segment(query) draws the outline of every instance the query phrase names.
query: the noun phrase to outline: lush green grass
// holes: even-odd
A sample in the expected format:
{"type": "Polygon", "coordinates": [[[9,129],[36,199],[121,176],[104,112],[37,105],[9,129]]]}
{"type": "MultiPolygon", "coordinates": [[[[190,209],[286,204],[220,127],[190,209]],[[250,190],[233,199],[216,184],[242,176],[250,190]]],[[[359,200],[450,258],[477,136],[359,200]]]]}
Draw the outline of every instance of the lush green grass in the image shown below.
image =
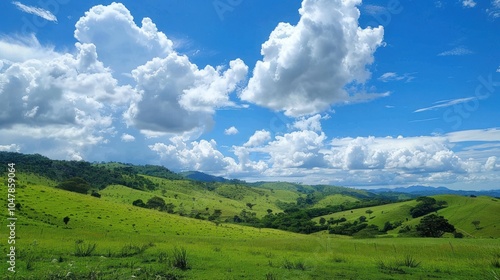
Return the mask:
{"type": "Polygon", "coordinates": [[[336,205],[342,204],[348,202],[355,202],[360,200],[353,197],[339,194],[334,194],[336,195],[329,195],[322,199],[313,206],[317,208],[318,208],[336,205]]]}
{"type": "MultiPolygon", "coordinates": [[[[495,261],[500,259],[500,239],[461,239],[381,238],[360,240],[324,234],[303,235],[275,230],[246,227],[230,224],[216,225],[212,222],[196,220],[132,206],[130,202],[137,198],[146,199],[153,194],[114,185],[103,191],[101,199],[44,186],[47,182],[33,176],[27,186],[18,188],[16,197],[23,207],[17,213],[17,263],[15,277],[8,273],[6,261],[1,264],[3,279],[129,279],[133,275],[140,279],[250,279],[270,279],[271,275],[279,279],[494,279],[493,272],[500,276],[500,268],[495,267],[495,261]],[[174,251],[186,250],[188,270],[174,268],[174,251]],[[90,248],[95,244],[95,250],[86,257],[77,256],[78,250],[90,248]],[[404,266],[408,258],[420,264],[415,267],[404,266]],[[65,216],[71,217],[67,226],[62,220],[65,216]]],[[[257,206],[260,202],[265,207],[267,190],[262,195],[252,192],[244,194],[241,204],[227,198],[219,196],[181,181],[176,183],[165,181],[165,200],[175,202],[174,193],[185,202],[195,197],[195,206],[218,205],[225,211],[242,208],[247,199],[255,198],[256,211],[264,211],[257,206]],[[223,206],[227,203],[234,203],[235,207],[223,206]]],[[[449,211],[451,221],[468,211],[477,210],[468,219],[481,219],[481,223],[488,232],[496,225],[494,217],[497,203],[489,198],[457,198],[453,196],[437,198],[447,200],[450,206],[441,212],[449,211]],[[491,221],[483,216],[482,212],[492,214],[491,221]]],[[[374,212],[370,221],[380,223],[385,214],[391,220],[403,218],[401,208],[412,201],[398,204],[370,207],[374,212]]],[[[334,214],[337,219],[343,216],[353,219],[365,214],[366,208],[334,214]]],[[[7,240],[7,231],[1,230],[0,240],[7,240]]],[[[8,254],[5,241],[1,246],[2,254],[8,254]]],[[[2,210],[0,218],[6,222],[6,213],[2,210]]],[[[18,174],[19,179],[28,181],[23,174],[18,174]]],[[[153,195],[162,195],[160,189],[153,195]]],[[[462,226],[467,230],[467,220],[462,226]]]]}
{"type": "MultiPolygon", "coordinates": [[[[456,227],[458,231],[464,233],[466,237],[473,237],[500,238],[500,219],[498,219],[498,213],[500,213],[500,201],[494,198],[488,197],[471,197],[452,195],[439,195],[433,197],[437,200],[443,200],[447,202],[448,206],[443,209],[437,211],[438,215],[444,216],[452,224],[456,227]],[[481,223],[477,229],[471,222],[478,219],[481,223]]],[[[408,225],[414,227],[419,223],[420,218],[413,219],[410,214],[409,210],[418,203],[414,200],[402,202],[378,206],[349,210],[324,216],[327,220],[331,217],[338,219],[343,217],[350,221],[358,220],[360,216],[364,216],[368,218],[368,223],[377,225],[380,229],[383,227],[385,222],[388,221],[392,223],[400,221],[403,223],[401,227],[408,225]],[[369,209],[374,212],[370,215],[365,212],[369,209]]],[[[388,232],[396,235],[399,228],[388,232]]],[[[313,220],[319,221],[319,217],[313,220]]]]}

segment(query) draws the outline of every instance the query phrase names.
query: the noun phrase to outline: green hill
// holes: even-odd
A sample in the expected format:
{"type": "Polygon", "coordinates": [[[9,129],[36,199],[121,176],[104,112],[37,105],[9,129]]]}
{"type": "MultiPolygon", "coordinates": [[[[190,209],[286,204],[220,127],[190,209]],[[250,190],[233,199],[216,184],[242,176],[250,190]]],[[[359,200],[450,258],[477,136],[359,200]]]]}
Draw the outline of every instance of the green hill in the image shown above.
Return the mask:
{"type": "MultiPolygon", "coordinates": [[[[433,197],[437,200],[442,200],[447,202],[447,207],[437,211],[437,214],[443,216],[461,232],[470,237],[485,237],[500,238],[500,221],[497,217],[497,213],[500,213],[500,201],[494,198],[488,197],[471,197],[452,195],[439,195],[433,197]],[[477,229],[471,222],[475,220],[481,221],[477,229]]],[[[410,226],[415,227],[419,222],[420,218],[413,218],[410,214],[410,209],[418,203],[414,200],[401,202],[378,206],[350,210],[323,216],[327,220],[333,217],[334,219],[345,218],[349,221],[359,220],[360,215],[368,218],[368,224],[375,224],[381,229],[386,222],[400,222],[403,224],[396,229],[388,233],[396,234],[401,227],[410,226]],[[367,209],[374,212],[370,214],[366,213],[367,209]]],[[[319,217],[313,220],[319,221],[319,217]]]]}
{"type": "MultiPolygon", "coordinates": [[[[368,223],[381,227],[387,222],[402,222],[401,226],[380,237],[395,237],[403,226],[416,226],[421,218],[411,218],[409,210],[418,203],[414,200],[392,203],[384,198],[364,191],[328,186],[310,186],[286,183],[241,184],[237,181],[223,182],[201,182],[170,177],[168,170],[149,166],[140,167],[115,163],[105,164],[92,164],[49,160],[38,155],[30,156],[16,154],[16,206],[14,211],[16,219],[16,274],[4,274],[2,279],[265,279],[491,279],[500,274],[500,247],[498,214],[500,202],[492,197],[468,197],[452,195],[435,196],[436,200],[445,200],[448,207],[438,210],[438,214],[444,216],[461,232],[465,233],[465,239],[456,239],[449,235],[444,238],[379,238],[361,239],[318,232],[314,234],[301,234],[262,227],[261,222],[280,222],[278,226],[289,230],[321,228],[318,224],[322,212],[332,213],[321,217],[346,218],[348,223],[366,215],[368,223]],[[62,181],[76,176],[83,178],[98,191],[100,197],[57,189],[62,181]],[[145,202],[154,197],[159,197],[167,204],[174,205],[173,213],[133,206],[133,202],[140,199],[145,202]],[[183,269],[181,263],[183,249],[187,252],[188,269],[183,269]],[[235,223],[235,215],[241,220],[245,215],[250,221],[235,223]],[[98,185],[91,181],[98,176],[112,176],[97,179],[98,185]],[[209,221],[219,209],[221,215],[209,221]],[[475,220],[481,221],[478,226],[471,224],[475,220]],[[140,168],[145,172],[156,176],[139,173],[140,168]]],[[[0,174],[0,187],[6,192],[6,172],[0,174]]],[[[8,240],[9,232],[4,228],[0,233],[0,240],[8,240]]],[[[1,245],[1,254],[10,254],[10,247],[1,245]]],[[[1,211],[0,219],[7,221],[7,211],[1,211]]],[[[6,271],[10,264],[5,261],[0,268],[6,271]]]]}

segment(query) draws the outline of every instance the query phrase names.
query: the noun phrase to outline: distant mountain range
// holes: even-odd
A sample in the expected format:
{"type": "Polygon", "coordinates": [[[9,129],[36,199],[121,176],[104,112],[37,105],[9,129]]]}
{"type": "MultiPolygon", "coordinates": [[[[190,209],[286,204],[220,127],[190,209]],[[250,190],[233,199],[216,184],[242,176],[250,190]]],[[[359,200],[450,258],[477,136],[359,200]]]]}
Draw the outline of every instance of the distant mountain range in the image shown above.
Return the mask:
{"type": "Polygon", "coordinates": [[[211,175],[202,172],[194,171],[185,171],[187,172],[182,172],[178,174],[187,179],[203,182],[227,182],[231,180],[225,178],[211,175]]]}
{"type": "Polygon", "coordinates": [[[478,196],[483,196],[500,197],[500,190],[488,190],[474,191],[456,190],[452,190],[445,187],[441,187],[421,186],[418,185],[414,186],[393,188],[385,188],[371,189],[367,190],[367,191],[379,194],[390,193],[399,193],[410,194],[414,196],[426,196],[446,194],[451,194],[469,196],[473,195],[478,196]]]}

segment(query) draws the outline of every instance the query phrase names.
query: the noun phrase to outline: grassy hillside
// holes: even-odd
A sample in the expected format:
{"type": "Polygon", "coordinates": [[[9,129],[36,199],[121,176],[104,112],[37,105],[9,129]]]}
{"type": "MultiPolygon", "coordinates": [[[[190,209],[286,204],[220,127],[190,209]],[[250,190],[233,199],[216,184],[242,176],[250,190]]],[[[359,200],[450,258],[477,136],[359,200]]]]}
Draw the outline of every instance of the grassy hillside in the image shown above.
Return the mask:
{"type": "MultiPolygon", "coordinates": [[[[157,211],[134,207],[110,195],[126,191],[123,195],[141,195],[139,191],[117,186],[109,188],[109,195],[104,192],[101,199],[44,186],[32,177],[30,185],[17,189],[18,200],[23,207],[17,213],[18,220],[17,235],[17,279],[130,279],[133,275],[137,279],[396,279],[426,279],[430,278],[455,279],[493,279],[493,273],[500,273],[493,260],[500,259],[500,243],[498,239],[413,239],[401,238],[357,240],[326,235],[303,235],[274,230],[253,228],[229,224],[216,225],[210,222],[186,218],[157,211]],[[186,249],[190,269],[184,270],[171,268],[175,247],[186,249]],[[95,244],[96,248],[87,256],[77,256],[78,248],[95,244]],[[413,258],[419,266],[409,267],[403,264],[407,257],[413,258]],[[71,217],[67,225],[62,221],[65,216],[71,217]]],[[[6,231],[1,231],[0,240],[6,240],[6,231]]],[[[2,245],[2,253],[8,253],[6,247],[2,245]]],[[[14,279],[5,273],[3,279],[14,279]]],[[[5,212],[1,213],[0,219],[5,220],[5,212]]],[[[5,261],[0,269],[7,269],[5,261]]]]}
{"type": "MultiPolygon", "coordinates": [[[[271,229],[250,227],[223,222],[244,211],[253,213],[262,220],[271,217],[283,217],[285,223],[300,224],[315,216],[318,210],[339,211],[340,207],[360,207],[381,198],[371,193],[341,187],[323,186],[306,186],[298,184],[280,183],[241,184],[236,181],[224,182],[199,182],[177,178],[166,169],[150,166],[137,167],[120,164],[93,165],[71,162],[56,162],[55,166],[67,168],[68,175],[60,170],[56,172],[53,166],[45,170],[46,159],[37,156],[29,159],[32,165],[29,172],[18,162],[16,202],[20,203],[16,212],[16,274],[4,273],[9,265],[5,262],[0,266],[2,279],[253,279],[496,279],[500,274],[500,237],[498,217],[500,202],[491,197],[435,196],[437,200],[446,200],[448,207],[437,211],[465,234],[465,239],[443,238],[389,238],[397,235],[398,229],[390,231],[386,238],[360,239],[323,233],[305,235],[271,229]],[[98,176],[113,176],[99,179],[100,184],[111,183],[99,190],[101,198],[70,192],[56,188],[65,178],[78,175],[78,165],[84,169],[83,176],[89,180],[98,176]],[[174,206],[175,214],[133,206],[132,202],[140,198],[145,202],[156,195],[174,206]],[[197,211],[205,218],[216,210],[221,210],[222,218],[214,222],[186,217],[197,211]],[[187,252],[187,269],[182,269],[182,250],[187,252]],[[46,170],[57,177],[42,176],[46,170]],[[473,219],[481,221],[477,228],[472,223],[473,219]],[[37,160],[41,160],[42,166],[36,166],[37,160]],[[139,169],[151,175],[139,174],[139,169]]],[[[369,223],[382,227],[384,223],[401,221],[404,226],[415,226],[420,219],[412,219],[409,210],[418,203],[414,200],[337,212],[323,217],[345,218],[351,222],[365,215],[369,223]]],[[[0,232],[1,252],[5,256],[9,251],[6,241],[9,234],[4,225],[0,232]]],[[[7,193],[5,174],[0,174],[0,189],[7,193]]],[[[7,211],[0,211],[0,219],[7,223],[7,211]]]]}
{"type": "MultiPolygon", "coordinates": [[[[471,197],[452,195],[439,195],[433,197],[437,200],[447,201],[448,207],[437,211],[439,215],[443,216],[461,232],[470,237],[487,237],[500,238],[500,221],[497,216],[500,211],[500,201],[494,198],[488,197],[471,197]],[[481,223],[477,229],[471,222],[478,219],[481,223]]],[[[420,218],[413,219],[410,213],[410,209],[418,203],[414,200],[405,202],[401,202],[385,205],[356,209],[323,216],[327,220],[332,217],[336,219],[343,217],[350,221],[358,220],[360,216],[366,216],[368,219],[368,223],[376,225],[381,229],[386,221],[393,222],[402,221],[402,226],[389,232],[395,235],[400,228],[408,225],[414,227],[419,223],[420,218]],[[365,212],[369,209],[374,212],[370,215],[365,212]]],[[[313,220],[319,221],[319,217],[313,220]]]]}

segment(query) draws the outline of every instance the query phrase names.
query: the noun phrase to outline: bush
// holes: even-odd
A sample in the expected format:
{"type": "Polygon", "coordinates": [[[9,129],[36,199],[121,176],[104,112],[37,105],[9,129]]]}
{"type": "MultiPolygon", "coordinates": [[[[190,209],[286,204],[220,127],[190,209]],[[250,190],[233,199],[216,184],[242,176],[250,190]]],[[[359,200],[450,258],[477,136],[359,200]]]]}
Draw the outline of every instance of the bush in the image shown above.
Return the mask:
{"type": "Polygon", "coordinates": [[[189,269],[187,254],[187,252],[185,248],[179,248],[175,247],[173,250],[173,255],[172,266],[176,268],[178,268],[182,270],[186,270],[189,269]]]}
{"type": "Polygon", "coordinates": [[[80,257],[82,257],[91,256],[94,251],[96,247],[96,245],[95,243],[91,244],[86,244],[82,241],[84,240],[77,240],[75,243],[75,256],[80,257]]]}
{"type": "Polygon", "coordinates": [[[397,262],[398,265],[407,267],[411,268],[415,268],[419,266],[422,263],[418,261],[414,258],[414,257],[410,255],[406,255],[401,261],[397,262]]]}

